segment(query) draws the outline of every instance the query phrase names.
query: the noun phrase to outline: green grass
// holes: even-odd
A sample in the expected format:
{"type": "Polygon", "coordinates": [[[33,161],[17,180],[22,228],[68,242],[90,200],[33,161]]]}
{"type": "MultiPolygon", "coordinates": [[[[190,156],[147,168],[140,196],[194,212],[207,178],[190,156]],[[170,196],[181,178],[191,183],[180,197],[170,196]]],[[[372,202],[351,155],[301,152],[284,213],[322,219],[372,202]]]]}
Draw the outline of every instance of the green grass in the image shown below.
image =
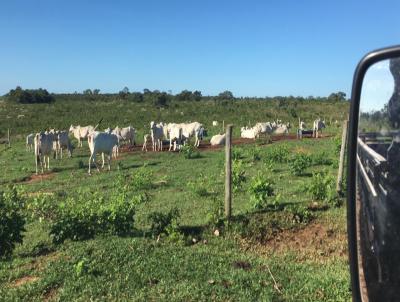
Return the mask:
{"type": "MultiPolygon", "coordinates": [[[[112,193],[116,180],[121,175],[132,176],[143,168],[152,175],[152,188],[146,189],[152,200],[137,207],[135,233],[129,237],[98,236],[90,240],[76,242],[68,240],[63,245],[54,245],[48,235],[49,227],[46,221],[29,220],[23,243],[17,247],[11,259],[0,261],[0,297],[8,301],[47,300],[162,301],[346,301],[350,300],[348,267],[345,243],[345,209],[329,206],[313,212],[315,218],[311,224],[294,222],[285,207],[292,205],[308,206],[314,201],[304,188],[311,180],[312,172],[325,169],[331,175],[335,175],[338,156],[333,138],[278,142],[257,147],[258,158],[254,158],[254,144],[235,146],[235,150],[241,154],[246,177],[243,188],[233,194],[233,221],[218,237],[213,235],[214,228],[208,224],[207,216],[214,207],[215,202],[222,202],[224,195],[224,149],[201,152],[200,158],[186,159],[183,154],[170,152],[156,153],[124,153],[119,161],[113,161],[111,171],[94,171],[92,176],[87,175],[88,148],[76,149],[73,158],[49,162],[52,169],[51,177],[26,183],[34,172],[34,155],[26,152],[22,136],[16,135],[11,149],[0,149],[0,191],[10,184],[15,184],[23,191],[28,203],[33,195],[42,192],[54,194],[54,202],[60,202],[65,195],[74,196],[82,190],[100,192],[106,196],[112,193]],[[180,224],[187,237],[196,239],[196,244],[182,245],[162,238],[158,241],[148,235],[149,224],[147,214],[156,211],[166,212],[176,207],[180,212],[180,224]],[[290,156],[298,152],[312,154],[324,152],[333,165],[311,165],[299,176],[292,175],[287,163],[274,163],[266,168],[270,148],[287,146],[290,156]],[[283,210],[266,209],[256,212],[252,207],[248,186],[260,170],[273,178],[275,193],[280,195],[283,210]],[[334,236],[324,236],[322,246],[310,240],[310,245],[299,249],[287,247],[274,253],[272,243],[279,234],[302,232],[316,225],[333,232],[334,236]],[[270,271],[277,283],[276,287],[270,271]]],[[[71,115],[71,111],[83,119],[85,110],[77,112],[78,104],[45,105],[50,112],[55,109],[69,113],[59,122],[49,114],[46,122],[57,127],[76,122],[71,115]]],[[[222,119],[214,116],[213,108],[201,109],[200,104],[196,103],[189,106],[187,115],[193,113],[196,120],[209,122],[222,119]]],[[[254,114],[254,122],[259,118],[257,110],[271,110],[263,104],[247,108],[250,103],[237,105],[247,114],[254,114]]],[[[102,110],[87,123],[93,123],[101,115],[117,120],[107,109],[110,104],[96,104],[102,110]]],[[[161,118],[167,121],[176,117],[172,107],[163,110],[161,118]]],[[[241,121],[238,113],[228,110],[226,122],[241,121]]],[[[143,105],[146,122],[159,114],[143,105]]],[[[25,133],[29,126],[19,120],[15,133],[25,133]]],[[[12,107],[0,113],[11,116],[16,108],[12,107]]],[[[39,110],[40,107],[17,107],[27,111],[39,110]]],[[[327,128],[328,133],[339,134],[341,129],[327,128]]],[[[124,121],[127,111],[121,111],[123,116],[119,120],[124,121]]],[[[41,123],[35,118],[32,128],[41,123]]],[[[139,108],[138,104],[130,104],[131,108],[139,108]]]]}

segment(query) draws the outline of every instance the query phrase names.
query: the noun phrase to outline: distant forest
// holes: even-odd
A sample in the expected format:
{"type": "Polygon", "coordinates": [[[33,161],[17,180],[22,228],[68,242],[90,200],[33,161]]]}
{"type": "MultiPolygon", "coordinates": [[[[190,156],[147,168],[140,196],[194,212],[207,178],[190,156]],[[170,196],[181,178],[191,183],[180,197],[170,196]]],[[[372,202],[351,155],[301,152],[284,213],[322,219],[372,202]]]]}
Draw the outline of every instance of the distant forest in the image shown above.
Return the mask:
{"type": "Polygon", "coordinates": [[[101,93],[99,89],[87,89],[81,92],[67,93],[50,93],[45,89],[23,89],[19,86],[14,89],[12,89],[6,94],[2,98],[9,102],[25,104],[36,103],[51,103],[57,101],[116,101],[121,100],[140,103],[141,102],[152,103],[156,106],[167,106],[169,102],[176,101],[176,102],[183,101],[207,101],[211,100],[218,101],[227,101],[256,100],[265,101],[274,100],[284,104],[287,101],[318,101],[337,102],[350,101],[346,97],[345,93],[340,91],[332,93],[326,97],[307,96],[309,97],[295,96],[254,97],[235,97],[231,91],[224,91],[214,96],[203,96],[201,91],[197,91],[184,90],[177,94],[156,90],[152,91],[144,88],[143,92],[130,92],[127,86],[117,93],[101,93]]]}

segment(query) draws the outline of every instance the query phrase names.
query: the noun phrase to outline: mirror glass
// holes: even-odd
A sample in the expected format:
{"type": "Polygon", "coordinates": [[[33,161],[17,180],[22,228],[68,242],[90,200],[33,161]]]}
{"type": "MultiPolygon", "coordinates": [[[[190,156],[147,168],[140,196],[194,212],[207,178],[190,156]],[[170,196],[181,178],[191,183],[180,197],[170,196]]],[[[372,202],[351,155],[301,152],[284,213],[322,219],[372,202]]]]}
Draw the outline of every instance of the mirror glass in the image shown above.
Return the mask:
{"type": "Polygon", "coordinates": [[[398,300],[400,277],[400,205],[398,201],[400,190],[400,135],[399,131],[400,119],[400,58],[393,58],[375,63],[367,70],[363,82],[360,104],[357,145],[357,172],[356,192],[359,268],[359,273],[361,292],[364,301],[393,301],[398,300]]]}

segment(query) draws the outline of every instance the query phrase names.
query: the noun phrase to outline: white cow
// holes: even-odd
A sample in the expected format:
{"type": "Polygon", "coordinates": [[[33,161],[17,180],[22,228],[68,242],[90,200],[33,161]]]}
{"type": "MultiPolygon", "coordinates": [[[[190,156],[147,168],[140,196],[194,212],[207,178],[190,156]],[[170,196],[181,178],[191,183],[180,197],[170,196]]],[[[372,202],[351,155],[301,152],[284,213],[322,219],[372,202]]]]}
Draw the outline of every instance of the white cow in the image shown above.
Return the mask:
{"type": "Polygon", "coordinates": [[[322,134],[322,129],[325,128],[326,128],[325,123],[325,121],[322,121],[319,117],[318,119],[314,121],[313,126],[313,137],[318,138],[318,133],[321,131],[322,134]]]}
{"type": "Polygon", "coordinates": [[[253,128],[258,137],[262,134],[266,135],[271,134],[272,134],[276,127],[277,126],[273,126],[272,123],[268,122],[264,123],[256,123],[256,124],[253,128]]]}
{"type": "Polygon", "coordinates": [[[135,141],[136,129],[131,126],[126,127],[124,128],[120,128],[117,126],[113,131],[113,133],[119,136],[121,142],[122,141],[128,141],[130,146],[136,145],[135,141]]]}
{"type": "Polygon", "coordinates": [[[274,133],[277,134],[288,134],[289,130],[287,125],[283,124],[278,125],[274,130],[274,133]]]}
{"type": "Polygon", "coordinates": [[[212,124],[212,126],[215,126],[213,127],[218,126],[218,121],[213,121],[212,124]]]}
{"type": "Polygon", "coordinates": [[[177,147],[179,150],[182,144],[183,144],[184,138],[183,133],[183,129],[182,124],[177,124],[171,123],[167,125],[168,130],[169,144],[169,151],[171,151],[173,144],[173,151],[176,151],[177,147]]]}
{"type": "Polygon", "coordinates": [[[83,140],[87,138],[90,133],[91,133],[95,130],[93,126],[89,125],[89,126],[82,127],[79,125],[77,126],[71,125],[69,130],[70,134],[72,132],[74,136],[78,141],[78,147],[82,147],[83,145],[83,140]]]}
{"type": "Polygon", "coordinates": [[[57,140],[56,155],[56,159],[59,152],[60,154],[61,160],[63,157],[63,150],[67,150],[69,158],[70,157],[72,157],[73,147],[70,141],[67,131],[58,131],[57,140]]]}
{"type": "Polygon", "coordinates": [[[210,143],[213,146],[221,145],[225,145],[226,135],[227,134],[218,134],[216,135],[215,135],[211,138],[210,143]]]}
{"type": "Polygon", "coordinates": [[[147,152],[147,144],[150,139],[150,135],[149,134],[145,134],[144,137],[143,143],[142,150],[143,151],[147,152]]]}
{"type": "Polygon", "coordinates": [[[116,135],[103,132],[94,131],[88,135],[88,143],[91,154],[89,158],[89,168],[88,173],[91,174],[91,162],[93,161],[98,171],[99,170],[96,163],[96,154],[101,152],[102,156],[102,168],[104,168],[104,154],[108,155],[108,170],[111,171],[111,159],[114,149],[114,147],[118,145],[118,139],[116,135]]]}
{"type": "Polygon", "coordinates": [[[241,138],[245,138],[254,139],[258,136],[259,132],[259,128],[252,128],[242,127],[241,130],[241,138]]]}
{"type": "Polygon", "coordinates": [[[26,136],[26,150],[28,151],[32,151],[34,143],[34,139],[35,135],[32,133],[26,136]]]}
{"type": "Polygon", "coordinates": [[[37,133],[34,138],[35,159],[36,169],[36,174],[38,174],[38,166],[39,162],[40,162],[42,173],[43,173],[45,167],[48,171],[49,169],[49,160],[53,150],[53,140],[54,136],[52,133],[44,132],[40,132],[42,133],[37,133]],[[47,159],[47,165],[46,162],[46,157],[47,159]]]}
{"type": "Polygon", "coordinates": [[[163,145],[163,141],[162,141],[164,136],[163,125],[162,123],[156,124],[153,120],[150,124],[150,133],[152,140],[153,151],[162,151],[163,145]]]}
{"type": "Polygon", "coordinates": [[[301,130],[305,130],[306,129],[306,125],[304,121],[300,121],[299,125],[299,129],[301,130]]]}
{"type": "MultiPolygon", "coordinates": [[[[194,146],[197,147],[200,145],[200,141],[202,140],[205,133],[205,130],[202,124],[198,122],[187,123],[180,124],[182,125],[182,133],[184,138],[189,140],[191,137],[195,137],[195,141],[194,146]]],[[[185,140],[185,144],[186,142],[186,140],[185,140]]]]}

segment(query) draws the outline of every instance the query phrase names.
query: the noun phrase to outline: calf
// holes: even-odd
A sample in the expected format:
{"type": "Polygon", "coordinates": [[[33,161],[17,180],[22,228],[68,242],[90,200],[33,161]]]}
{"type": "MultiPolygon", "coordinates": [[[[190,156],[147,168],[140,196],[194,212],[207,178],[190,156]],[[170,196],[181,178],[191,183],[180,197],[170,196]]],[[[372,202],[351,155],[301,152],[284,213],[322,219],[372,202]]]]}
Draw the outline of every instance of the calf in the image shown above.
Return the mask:
{"type": "Polygon", "coordinates": [[[26,151],[32,151],[34,142],[34,137],[36,136],[32,133],[28,135],[27,134],[26,141],[26,151]]]}

